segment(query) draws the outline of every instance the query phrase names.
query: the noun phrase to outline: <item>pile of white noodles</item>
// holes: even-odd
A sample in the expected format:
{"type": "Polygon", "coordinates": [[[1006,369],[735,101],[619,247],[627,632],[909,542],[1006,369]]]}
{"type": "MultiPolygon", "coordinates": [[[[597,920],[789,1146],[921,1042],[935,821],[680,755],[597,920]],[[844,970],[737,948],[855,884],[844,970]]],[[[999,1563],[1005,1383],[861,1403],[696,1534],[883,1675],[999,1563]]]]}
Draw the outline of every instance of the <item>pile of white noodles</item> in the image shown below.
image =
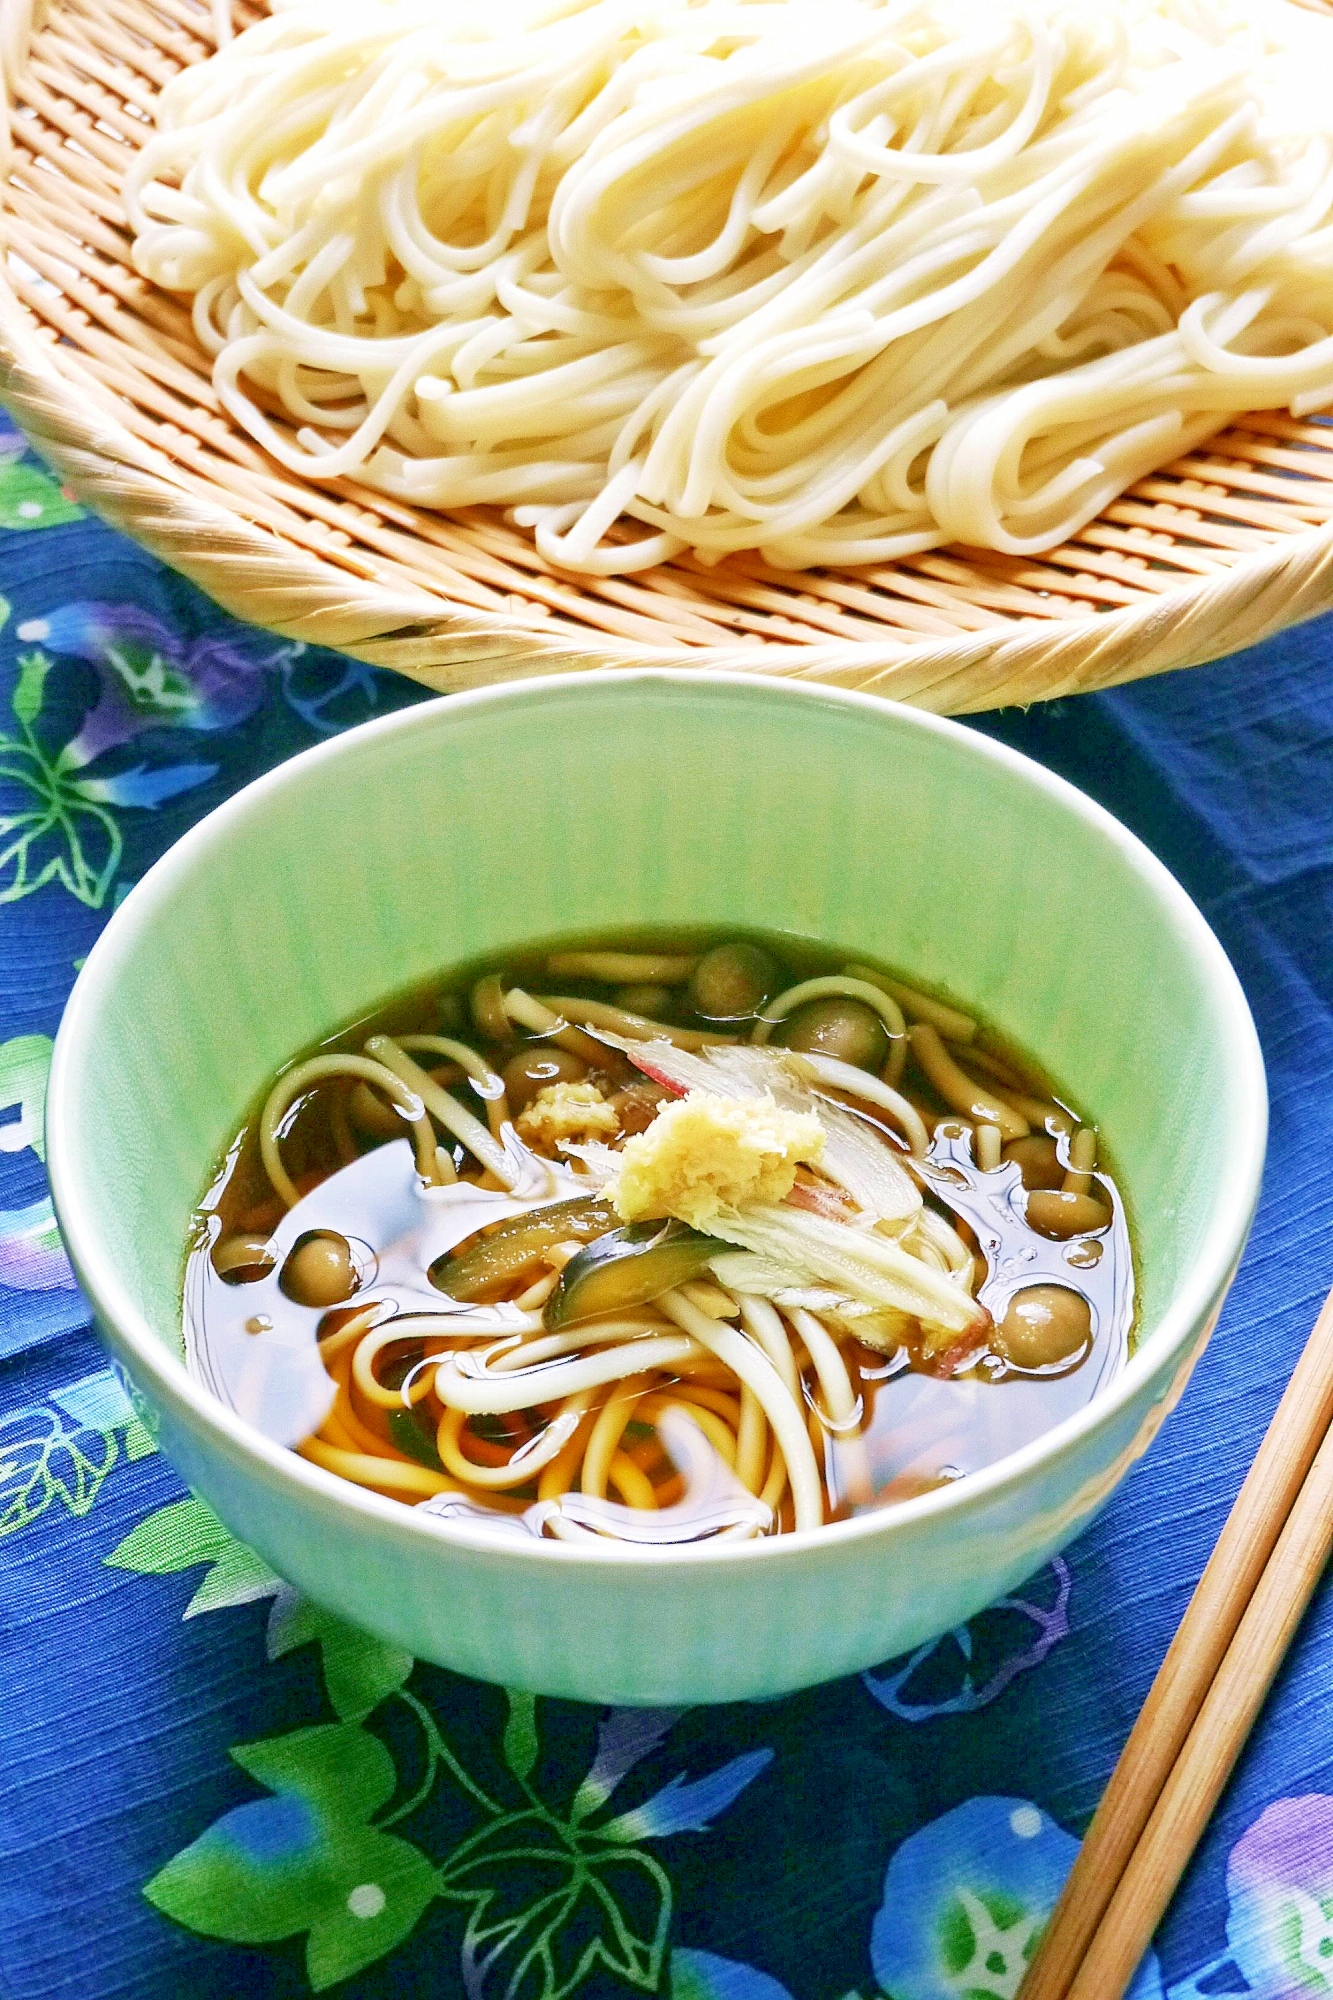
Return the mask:
{"type": "Polygon", "coordinates": [[[1238,411],[1285,405],[1300,415],[1333,398],[1333,25],[1278,0],[351,0],[276,0],[270,17],[170,83],[127,190],[138,269],[161,285],[189,293],[225,408],[287,468],[315,478],[345,475],[427,507],[499,503],[566,569],[604,574],[638,570],[688,548],[707,561],[752,548],[780,567],[874,563],[952,540],[1020,554],[1055,546],[1139,476],[1188,450],[1238,411]]]}

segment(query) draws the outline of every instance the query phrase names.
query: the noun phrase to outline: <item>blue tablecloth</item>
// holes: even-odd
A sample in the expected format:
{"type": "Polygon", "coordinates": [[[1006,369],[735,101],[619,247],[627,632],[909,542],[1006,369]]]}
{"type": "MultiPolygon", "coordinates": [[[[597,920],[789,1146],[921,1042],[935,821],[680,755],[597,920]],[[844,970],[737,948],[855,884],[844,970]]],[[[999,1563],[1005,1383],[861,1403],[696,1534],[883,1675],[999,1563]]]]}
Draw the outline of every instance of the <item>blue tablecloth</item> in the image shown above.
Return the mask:
{"type": "MultiPolygon", "coordinates": [[[[50,1042],[81,957],[126,889],[190,822],[266,767],[327,733],[420,697],[407,684],[232,624],[179,579],[73,507],[10,436],[0,435],[0,1973],[4,2000],[231,2000],[321,1991],[473,2000],[873,2000],[1012,2000],[1024,1961],[1333,1274],[1333,932],[1333,623],[1324,621],[1214,667],[979,724],[1073,778],[1137,829],[1200,901],[1239,968],[1270,1066],[1274,1123],[1264,1206],[1228,1308],[1182,1406],[1094,1530],[1021,1592],[916,1656],[779,1703],[687,1712],[602,1712],[473,1685],[365,1639],[296,1600],[193,1499],[154,1448],[94,1338],[51,1220],[41,1155],[41,1107],[50,1042]]],[[[1247,1993],[1283,2000],[1333,1995],[1333,1605],[1321,1595],[1135,1989],[1139,2000],[1247,1993]]]]}

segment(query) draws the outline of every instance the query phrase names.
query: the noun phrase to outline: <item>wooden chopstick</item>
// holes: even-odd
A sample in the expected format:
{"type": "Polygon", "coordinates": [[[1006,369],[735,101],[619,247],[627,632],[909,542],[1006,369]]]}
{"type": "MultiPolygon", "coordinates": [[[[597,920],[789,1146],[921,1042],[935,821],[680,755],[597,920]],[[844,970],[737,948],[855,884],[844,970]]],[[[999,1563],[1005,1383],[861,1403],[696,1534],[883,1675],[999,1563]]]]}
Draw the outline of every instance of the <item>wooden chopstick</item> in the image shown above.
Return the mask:
{"type": "Polygon", "coordinates": [[[1018,2000],[1117,2000],[1147,1946],[1258,1711],[1333,1543],[1333,1448],[1325,1443],[1333,1421],[1333,1292],[1329,1293],[1103,1796],[1052,1918],[1019,1992],[1018,2000]],[[1111,1971],[1124,1960],[1125,1971],[1118,1986],[1111,1971]],[[1212,1699],[1225,1670],[1225,1696],[1212,1699]],[[1164,1853],[1162,1827],[1170,1827],[1170,1843],[1164,1853]],[[1087,1967],[1101,1983],[1088,1984],[1087,1967]]]}
{"type": "Polygon", "coordinates": [[[1333,1432],[1326,1436],[1242,1620],[1078,1972],[1069,1989],[1068,2000],[1119,2000],[1132,1978],[1211,1815],[1333,1549],[1333,1432]]]}

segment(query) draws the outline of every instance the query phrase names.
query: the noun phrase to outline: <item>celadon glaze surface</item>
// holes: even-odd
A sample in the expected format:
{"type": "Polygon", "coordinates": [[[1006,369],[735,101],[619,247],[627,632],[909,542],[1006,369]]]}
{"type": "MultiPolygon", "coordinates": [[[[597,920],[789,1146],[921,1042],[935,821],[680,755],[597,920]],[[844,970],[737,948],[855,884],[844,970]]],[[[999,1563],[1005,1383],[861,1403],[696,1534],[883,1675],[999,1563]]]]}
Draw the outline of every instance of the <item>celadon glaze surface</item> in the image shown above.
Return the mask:
{"type": "Polygon", "coordinates": [[[522,683],[408,710],[297,757],[202,821],[134,890],[95,948],[73,994],[56,1048],[48,1113],[51,1180],[64,1239],[109,1343],[158,1417],[162,1445],[231,1529],[310,1596],[426,1659],[537,1691],[615,1702],[698,1702],[774,1694],[872,1664],[957,1624],[1041,1565],[1092,1516],[1179,1393],[1236,1264],[1256,1197],[1267,1122],[1262,1062],[1239,984],[1202,918],[1151,855],[1095,806],[1041,770],[966,729],[867,697],[733,676],[657,672],[522,683]],[[188,1218],[223,1142],[265,1077],[301,1047],[409,980],[537,934],[672,922],[782,929],[844,945],[976,1005],[1095,1112],[1129,1196],[1141,1266],[1140,1349],[1111,1390],[1078,1417],[1015,1457],[946,1491],[809,1536],[647,1556],[614,1548],[499,1544],[358,1490],[260,1439],[190,1381],[177,1357],[181,1250],[188,1218]]]}

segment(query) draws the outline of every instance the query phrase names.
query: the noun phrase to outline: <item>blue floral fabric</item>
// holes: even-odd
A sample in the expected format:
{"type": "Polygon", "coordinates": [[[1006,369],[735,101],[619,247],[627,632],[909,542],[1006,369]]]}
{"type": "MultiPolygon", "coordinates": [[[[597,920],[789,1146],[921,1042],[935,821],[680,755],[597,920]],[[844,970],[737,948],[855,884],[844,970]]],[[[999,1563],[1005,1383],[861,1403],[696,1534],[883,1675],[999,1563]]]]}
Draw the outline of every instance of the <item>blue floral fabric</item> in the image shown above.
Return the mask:
{"type": "MultiPolygon", "coordinates": [[[[123,893],[193,820],[258,773],[325,734],[422,697],[409,684],[237,625],[145,555],[81,513],[12,434],[0,430],[0,1658],[0,1995],[5,2000],[270,2000],[328,1990],[366,2000],[1011,2000],[1090,1814],[1333,1274],[1333,674],[1333,621],[1322,621],[1225,663],[1106,695],[982,719],[978,725],[1062,771],[1134,826],[1199,899],[1234,959],[1254,1008],[1270,1069],[1274,1128],[1263,1208],[1229,1305],[1180,1409],[1094,1529],[1024,1589],[915,1655],[781,1702],[692,1711],[600,1711],[467,1683],[340,1624],[296,1596],[182,1487],[94,1340],[50,1215],[40,1124],[52,1036],[79,963],[123,893]]],[[[1134,2000],[1253,1994],[1264,2000],[1333,2000],[1333,1602],[1320,1593],[1214,1824],[1134,1985],[1134,2000]]]]}

